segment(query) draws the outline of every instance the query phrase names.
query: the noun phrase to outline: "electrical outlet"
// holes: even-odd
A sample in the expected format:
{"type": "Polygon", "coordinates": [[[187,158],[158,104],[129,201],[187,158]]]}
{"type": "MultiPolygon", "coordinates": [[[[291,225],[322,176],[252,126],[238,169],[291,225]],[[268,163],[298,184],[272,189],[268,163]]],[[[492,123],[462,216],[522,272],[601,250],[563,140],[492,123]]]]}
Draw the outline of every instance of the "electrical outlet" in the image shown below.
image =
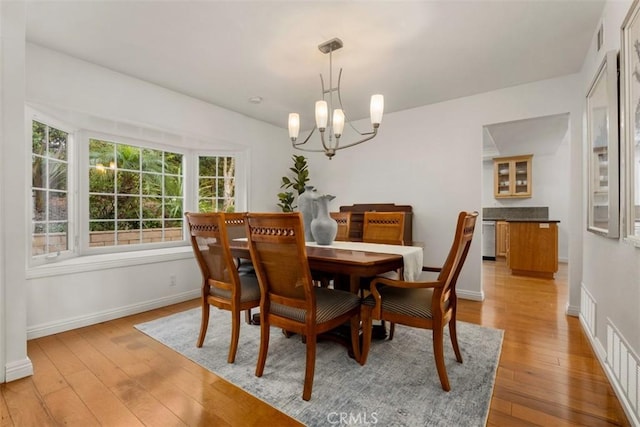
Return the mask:
{"type": "Polygon", "coordinates": [[[170,278],[170,282],[169,286],[171,287],[176,286],[177,280],[176,275],[171,275],[170,278]]]}

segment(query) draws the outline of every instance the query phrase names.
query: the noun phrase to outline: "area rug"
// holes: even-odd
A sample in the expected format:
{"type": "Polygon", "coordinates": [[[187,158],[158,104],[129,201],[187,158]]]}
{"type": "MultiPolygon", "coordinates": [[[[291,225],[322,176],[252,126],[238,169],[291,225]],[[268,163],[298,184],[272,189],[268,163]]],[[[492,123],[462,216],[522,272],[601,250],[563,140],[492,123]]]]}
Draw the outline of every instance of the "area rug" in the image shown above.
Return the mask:
{"type": "Polygon", "coordinates": [[[212,308],[208,333],[202,349],[195,346],[200,322],[200,307],[134,326],[139,330],[308,426],[378,425],[385,426],[485,426],[487,418],[502,344],[503,331],[458,321],[458,338],[464,363],[457,363],[447,334],[445,338],[445,361],[451,386],[451,392],[442,391],[433,356],[431,332],[397,325],[393,340],[373,341],[366,365],[362,366],[349,357],[345,348],[333,341],[318,342],[312,398],[307,402],[302,399],[306,347],[298,336],[287,338],[277,329],[272,329],[269,351],[263,376],[259,378],[254,375],[259,345],[260,327],[242,323],[237,355],[234,365],[226,362],[230,337],[230,317],[228,312],[212,308]]]}

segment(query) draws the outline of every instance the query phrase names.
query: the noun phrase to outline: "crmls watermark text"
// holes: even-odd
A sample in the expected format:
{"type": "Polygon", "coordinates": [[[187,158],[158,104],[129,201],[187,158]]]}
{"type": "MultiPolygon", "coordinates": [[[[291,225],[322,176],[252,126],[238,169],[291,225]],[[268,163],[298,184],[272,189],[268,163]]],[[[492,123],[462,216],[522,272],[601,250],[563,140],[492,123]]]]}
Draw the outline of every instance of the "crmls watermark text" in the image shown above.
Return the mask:
{"type": "Polygon", "coordinates": [[[332,425],[363,425],[365,426],[370,425],[374,425],[378,423],[378,417],[376,412],[367,413],[365,412],[358,413],[338,412],[330,412],[327,416],[327,421],[332,425]]]}

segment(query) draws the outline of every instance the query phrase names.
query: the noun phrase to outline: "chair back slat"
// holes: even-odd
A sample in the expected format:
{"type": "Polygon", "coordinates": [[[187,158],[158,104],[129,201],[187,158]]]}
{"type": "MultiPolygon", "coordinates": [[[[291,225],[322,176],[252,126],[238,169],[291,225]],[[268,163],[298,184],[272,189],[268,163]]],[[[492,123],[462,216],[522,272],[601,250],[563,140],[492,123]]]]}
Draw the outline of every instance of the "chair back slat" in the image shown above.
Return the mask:
{"type": "Polygon", "coordinates": [[[338,226],[335,241],[350,241],[351,216],[351,212],[330,212],[330,216],[336,221],[338,226]]]}
{"type": "Polygon", "coordinates": [[[254,214],[248,213],[247,218],[247,233],[252,258],[263,294],[286,299],[299,300],[315,299],[315,295],[312,291],[312,282],[307,258],[302,217],[297,213],[254,214]]]}
{"type": "Polygon", "coordinates": [[[227,231],[228,239],[231,240],[241,238],[247,238],[246,234],[245,221],[246,212],[236,212],[230,213],[226,212],[225,215],[225,222],[227,231]]]}
{"type": "Polygon", "coordinates": [[[362,238],[363,242],[401,245],[405,244],[404,240],[405,222],[405,212],[365,212],[363,218],[363,231],[362,238]]]}
{"type": "Polygon", "coordinates": [[[192,246],[202,274],[204,282],[203,286],[212,286],[227,290],[232,290],[232,295],[239,281],[238,273],[229,249],[228,238],[226,230],[224,213],[186,213],[192,246]]]}

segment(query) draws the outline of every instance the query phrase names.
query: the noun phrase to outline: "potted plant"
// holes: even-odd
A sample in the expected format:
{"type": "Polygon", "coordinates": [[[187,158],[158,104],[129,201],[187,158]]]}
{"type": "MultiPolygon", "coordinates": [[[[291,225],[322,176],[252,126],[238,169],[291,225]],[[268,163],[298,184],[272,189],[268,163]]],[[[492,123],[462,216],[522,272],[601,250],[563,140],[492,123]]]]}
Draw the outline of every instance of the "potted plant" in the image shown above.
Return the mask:
{"type": "Polygon", "coordinates": [[[279,201],[278,205],[283,212],[293,212],[297,206],[294,207],[295,197],[305,192],[305,185],[309,180],[309,173],[307,160],[303,155],[298,156],[292,155],[293,165],[289,170],[293,173],[289,176],[283,176],[282,179],[281,188],[295,190],[296,194],[292,191],[285,191],[277,194],[279,201]]]}

